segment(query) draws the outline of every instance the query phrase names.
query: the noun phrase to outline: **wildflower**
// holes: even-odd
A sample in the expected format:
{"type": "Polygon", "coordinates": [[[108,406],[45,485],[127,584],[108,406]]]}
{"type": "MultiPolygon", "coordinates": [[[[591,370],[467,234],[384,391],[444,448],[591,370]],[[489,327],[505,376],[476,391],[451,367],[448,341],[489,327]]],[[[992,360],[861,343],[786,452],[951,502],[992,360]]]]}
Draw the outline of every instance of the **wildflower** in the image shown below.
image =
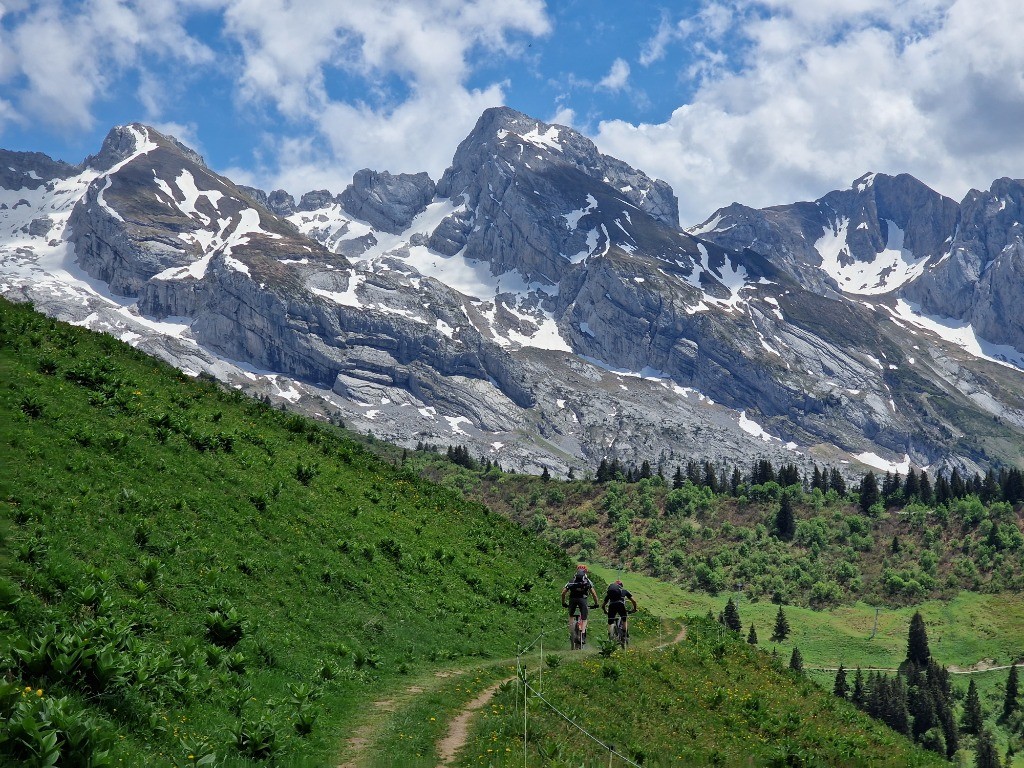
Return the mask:
{"type": "Polygon", "coordinates": [[[37,697],[42,697],[43,695],[43,691],[40,687],[40,689],[37,689],[36,694],[37,697]]]}

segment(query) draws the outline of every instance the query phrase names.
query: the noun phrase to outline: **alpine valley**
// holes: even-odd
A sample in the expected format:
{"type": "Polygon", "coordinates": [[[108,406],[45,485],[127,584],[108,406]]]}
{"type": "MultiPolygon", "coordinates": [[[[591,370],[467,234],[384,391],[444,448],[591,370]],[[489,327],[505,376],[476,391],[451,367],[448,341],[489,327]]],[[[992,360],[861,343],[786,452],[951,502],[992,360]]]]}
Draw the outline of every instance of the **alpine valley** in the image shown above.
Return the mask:
{"type": "Polygon", "coordinates": [[[696,226],[680,226],[676,194],[699,195],[699,190],[677,190],[599,151],[585,136],[502,107],[485,111],[441,178],[362,169],[339,195],[322,189],[294,197],[241,186],[207,168],[199,154],[141,123],[112,129],[99,152],[75,166],[35,153],[0,151],[0,294],[60,319],[115,335],[193,375],[207,373],[237,388],[399,444],[460,444],[509,468],[565,474],[594,468],[602,458],[668,463],[690,456],[745,466],[754,455],[809,467],[813,463],[905,471],[910,466],[968,472],[1024,464],[1024,280],[1024,182],[1004,178],[956,203],[907,175],[868,174],[818,200],[757,210],[733,203],[696,226]]]}

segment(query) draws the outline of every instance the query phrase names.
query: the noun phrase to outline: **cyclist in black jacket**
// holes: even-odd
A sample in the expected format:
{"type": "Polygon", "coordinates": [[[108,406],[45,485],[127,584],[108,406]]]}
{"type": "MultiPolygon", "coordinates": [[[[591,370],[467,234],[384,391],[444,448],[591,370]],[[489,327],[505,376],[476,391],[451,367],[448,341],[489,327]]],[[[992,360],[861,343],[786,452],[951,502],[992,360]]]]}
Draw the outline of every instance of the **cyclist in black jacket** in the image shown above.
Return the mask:
{"type": "Polygon", "coordinates": [[[573,580],[566,584],[561,593],[561,600],[563,607],[567,607],[569,612],[569,628],[572,633],[574,615],[578,612],[581,618],[580,629],[585,639],[586,628],[589,610],[588,597],[593,597],[593,607],[597,607],[597,595],[593,584],[590,580],[585,565],[579,563],[573,580]]]}
{"type": "Polygon", "coordinates": [[[623,620],[623,630],[628,632],[628,614],[626,609],[625,600],[627,599],[632,603],[633,613],[637,610],[638,606],[632,595],[623,585],[621,580],[617,580],[608,586],[602,605],[602,609],[608,616],[609,637],[611,637],[616,616],[621,616],[623,620]]]}

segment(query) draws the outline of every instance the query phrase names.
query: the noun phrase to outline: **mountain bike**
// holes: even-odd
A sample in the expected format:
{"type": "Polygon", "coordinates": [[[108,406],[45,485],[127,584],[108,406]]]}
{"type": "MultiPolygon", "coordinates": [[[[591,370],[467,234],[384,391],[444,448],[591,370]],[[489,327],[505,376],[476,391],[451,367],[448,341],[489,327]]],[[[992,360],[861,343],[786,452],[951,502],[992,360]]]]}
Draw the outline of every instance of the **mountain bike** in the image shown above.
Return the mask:
{"type": "MultiPolygon", "coordinates": [[[[625,618],[621,615],[617,615],[614,622],[610,627],[610,631],[611,639],[619,644],[621,648],[625,649],[629,643],[629,636],[625,618]]],[[[632,614],[637,611],[635,610],[627,610],[627,614],[632,614]]]]}
{"type": "MultiPolygon", "coordinates": [[[[573,620],[570,629],[570,646],[572,650],[581,650],[586,643],[586,633],[582,628],[582,618],[579,613],[575,613],[572,618],[573,620]]],[[[596,604],[589,607],[596,610],[596,604]]]]}

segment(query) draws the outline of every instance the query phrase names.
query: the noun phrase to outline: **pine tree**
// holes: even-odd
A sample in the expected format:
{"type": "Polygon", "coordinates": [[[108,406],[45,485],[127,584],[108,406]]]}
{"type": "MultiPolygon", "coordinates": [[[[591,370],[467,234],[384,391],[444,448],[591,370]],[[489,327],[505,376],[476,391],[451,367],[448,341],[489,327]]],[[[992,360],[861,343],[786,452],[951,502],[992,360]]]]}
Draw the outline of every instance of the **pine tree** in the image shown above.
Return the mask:
{"type": "Polygon", "coordinates": [[[728,600],[724,610],[724,624],[729,630],[739,633],[742,629],[742,625],[737,607],[731,597],[728,600]]]}
{"type": "Polygon", "coordinates": [[[843,665],[840,664],[835,677],[833,693],[837,697],[845,699],[849,691],[849,689],[846,677],[846,671],[843,665]]]}
{"type": "Polygon", "coordinates": [[[709,488],[712,492],[717,493],[719,489],[717,477],[714,467],[709,460],[704,463],[704,475],[702,483],[704,487],[709,488]]]}
{"type": "Polygon", "coordinates": [[[975,681],[973,677],[970,681],[964,705],[964,713],[961,725],[964,732],[974,735],[978,735],[983,727],[984,719],[984,715],[975,681]]]}
{"type": "Polygon", "coordinates": [[[800,653],[798,648],[794,647],[789,664],[790,669],[796,672],[803,673],[803,665],[802,656],[800,653]]]}
{"type": "Polygon", "coordinates": [[[872,508],[879,500],[879,490],[876,477],[871,470],[862,479],[859,491],[859,505],[860,511],[864,514],[869,514],[872,508]]]}
{"type": "Polygon", "coordinates": [[[819,467],[815,463],[812,474],[811,486],[812,490],[817,489],[823,492],[827,491],[827,481],[825,480],[819,467]]]}
{"type": "Polygon", "coordinates": [[[790,631],[790,627],[780,604],[776,617],[774,629],[771,638],[771,642],[783,642],[788,638],[790,631]]]}
{"type": "Polygon", "coordinates": [[[732,474],[730,484],[731,496],[736,497],[739,493],[739,489],[742,484],[742,475],[738,467],[735,467],[732,474]]]}
{"type": "Polygon", "coordinates": [[[860,709],[864,709],[866,704],[866,695],[862,670],[858,667],[855,673],[853,686],[851,696],[851,702],[860,709]]]}
{"type": "Polygon", "coordinates": [[[639,479],[649,479],[653,476],[653,472],[649,461],[645,459],[642,463],[639,474],[639,479]]]}
{"type": "Polygon", "coordinates": [[[1016,665],[1011,665],[1008,676],[1006,686],[1002,714],[1004,720],[1008,719],[1019,707],[1017,699],[1019,691],[1018,688],[1018,674],[1016,665]]]}
{"type": "Polygon", "coordinates": [[[919,485],[920,485],[919,496],[921,502],[925,504],[931,504],[934,500],[934,496],[933,487],[926,471],[922,470],[920,474],[919,485]]]}
{"type": "Polygon", "coordinates": [[[751,623],[750,628],[747,639],[747,643],[751,645],[758,645],[758,639],[754,623],[751,623]]]}
{"type": "Polygon", "coordinates": [[[833,467],[829,472],[829,489],[835,491],[840,496],[845,496],[847,491],[846,483],[839,470],[833,467]]]}
{"type": "Polygon", "coordinates": [[[992,735],[987,729],[983,729],[978,737],[975,749],[975,768],[1001,768],[1001,764],[997,749],[992,735]]]}
{"type": "Polygon", "coordinates": [[[904,483],[903,493],[905,501],[909,502],[919,495],[920,489],[918,475],[914,469],[910,468],[904,483]]]}
{"type": "Polygon", "coordinates": [[[792,499],[789,493],[783,493],[780,499],[780,505],[775,517],[775,532],[778,538],[784,541],[791,541],[795,534],[796,524],[793,509],[792,499]]]}
{"type": "Polygon", "coordinates": [[[919,612],[915,612],[911,620],[908,636],[907,661],[921,668],[926,667],[930,658],[930,653],[925,625],[924,621],[919,612]]]}
{"type": "Polygon", "coordinates": [[[684,479],[681,467],[677,465],[676,471],[673,477],[673,489],[678,489],[682,488],[684,483],[684,479]]]}
{"type": "Polygon", "coordinates": [[[545,466],[541,475],[542,482],[549,482],[551,478],[550,472],[546,466],[545,466]]]}

